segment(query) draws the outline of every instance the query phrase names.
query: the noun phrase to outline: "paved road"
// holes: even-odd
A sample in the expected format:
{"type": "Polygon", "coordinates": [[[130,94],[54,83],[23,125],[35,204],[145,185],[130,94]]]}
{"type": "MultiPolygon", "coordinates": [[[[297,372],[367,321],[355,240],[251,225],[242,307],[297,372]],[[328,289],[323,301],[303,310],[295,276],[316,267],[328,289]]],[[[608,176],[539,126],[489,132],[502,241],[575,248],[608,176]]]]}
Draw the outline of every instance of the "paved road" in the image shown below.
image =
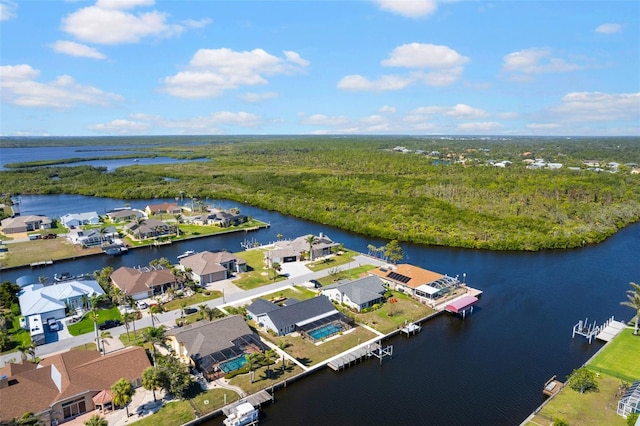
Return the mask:
{"type": "MultiPolygon", "coordinates": [[[[273,293],[290,286],[307,282],[312,279],[318,279],[328,275],[329,269],[313,272],[305,267],[301,268],[301,263],[295,264],[284,264],[281,273],[289,273],[288,279],[247,291],[243,291],[232,285],[229,281],[215,284],[213,288],[221,287],[225,289],[223,297],[205,302],[210,307],[218,307],[228,305],[235,305],[240,306],[249,303],[249,300],[266,294],[273,293]]],[[[65,331],[59,332],[59,340],[54,342],[36,347],[36,356],[41,357],[67,350],[74,347],[93,342],[95,338],[94,332],[72,337],[65,331]]],[[[363,255],[357,255],[351,263],[345,266],[345,270],[365,264],[379,266],[387,263],[380,260],[363,255]]],[[[161,324],[170,329],[176,327],[175,321],[180,315],[180,309],[156,315],[161,324]]],[[[0,356],[0,368],[8,361],[20,361],[20,352],[14,352],[0,356]]],[[[151,317],[145,313],[142,319],[135,322],[136,330],[153,325],[151,317]]],[[[121,326],[109,330],[114,338],[126,332],[125,327],[121,326]]]]}

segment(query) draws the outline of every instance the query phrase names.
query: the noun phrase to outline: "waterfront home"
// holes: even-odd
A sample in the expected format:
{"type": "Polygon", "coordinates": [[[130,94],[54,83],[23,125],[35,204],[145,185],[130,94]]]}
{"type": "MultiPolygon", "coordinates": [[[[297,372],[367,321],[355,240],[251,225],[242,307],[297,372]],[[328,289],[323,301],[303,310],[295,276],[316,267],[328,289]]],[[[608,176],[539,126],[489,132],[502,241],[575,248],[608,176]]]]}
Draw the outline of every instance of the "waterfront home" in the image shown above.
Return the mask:
{"type": "Polygon", "coordinates": [[[110,278],[113,285],[132,297],[136,300],[139,300],[163,293],[166,289],[175,285],[176,280],[171,270],[158,266],[153,267],[133,268],[122,266],[111,273],[110,278]]]}
{"type": "Polygon", "coordinates": [[[75,229],[71,229],[67,234],[67,238],[74,244],[80,244],[84,247],[91,247],[99,245],[105,242],[110,243],[113,238],[117,238],[119,235],[115,227],[108,227],[100,230],[94,229],[85,230],[77,228],[75,229]]]}
{"type": "Polygon", "coordinates": [[[329,299],[325,296],[318,296],[304,301],[300,301],[289,299],[286,305],[281,306],[263,299],[258,299],[251,304],[246,309],[248,314],[259,326],[269,330],[279,336],[283,336],[297,331],[303,333],[317,326],[335,321],[343,321],[344,317],[338,312],[329,299]]]}
{"type": "Polygon", "coordinates": [[[245,272],[247,267],[246,261],[226,251],[213,252],[203,251],[180,259],[180,265],[181,269],[190,271],[191,278],[202,286],[218,281],[229,278],[234,273],[245,272]]]}
{"type": "Polygon", "coordinates": [[[194,367],[204,374],[209,379],[216,379],[231,371],[241,368],[246,362],[245,355],[264,351],[269,348],[261,342],[257,333],[250,328],[241,316],[235,315],[212,321],[201,321],[167,331],[166,335],[167,343],[181,361],[194,367]]]}
{"type": "Polygon", "coordinates": [[[84,305],[89,298],[94,295],[105,295],[104,291],[95,280],[70,280],[46,286],[39,283],[27,285],[22,288],[18,294],[19,303],[22,315],[27,319],[27,326],[30,316],[38,315],[46,319],[50,318],[59,319],[65,318],[66,315],[65,310],[74,311],[84,308],[84,305]]]}
{"type": "Polygon", "coordinates": [[[64,215],[60,218],[60,222],[66,227],[70,229],[73,227],[77,227],[85,225],[96,225],[101,222],[100,218],[97,212],[86,212],[82,213],[68,213],[64,215]]]}
{"type": "Polygon", "coordinates": [[[164,222],[159,220],[150,219],[146,219],[138,223],[138,221],[125,225],[124,230],[130,234],[141,240],[154,237],[163,236],[176,233],[176,226],[171,226],[164,222]]]}
{"type": "Polygon", "coordinates": [[[102,356],[96,351],[73,350],[44,358],[39,364],[30,362],[6,364],[0,371],[0,423],[4,424],[29,412],[33,413],[44,424],[62,424],[96,408],[93,398],[102,391],[109,390],[114,383],[122,378],[130,381],[135,388],[141,385],[142,372],[151,365],[145,350],[141,347],[133,346],[102,356]]]}
{"type": "Polygon", "coordinates": [[[377,276],[372,275],[351,281],[341,281],[335,284],[323,287],[321,290],[321,294],[326,296],[331,300],[344,305],[360,313],[364,309],[369,308],[377,304],[384,303],[385,299],[384,295],[387,290],[384,285],[383,281],[377,276]]]}
{"type": "Polygon", "coordinates": [[[617,414],[625,418],[629,415],[635,413],[640,413],[640,381],[636,381],[629,387],[618,403],[617,414]]]}
{"type": "Polygon", "coordinates": [[[27,216],[18,216],[4,219],[0,222],[3,234],[8,234],[28,232],[43,229],[51,229],[52,221],[49,217],[37,215],[29,215],[27,216]]]}
{"type": "Polygon", "coordinates": [[[174,203],[160,203],[162,204],[147,205],[144,210],[147,216],[162,214],[182,214],[182,208],[174,203]]]}
{"type": "Polygon", "coordinates": [[[110,211],[106,213],[107,217],[114,222],[124,222],[138,219],[139,218],[146,218],[145,214],[141,211],[136,209],[126,208],[121,208],[123,209],[118,209],[110,211]]]}
{"type": "Polygon", "coordinates": [[[286,240],[278,241],[273,243],[273,248],[265,252],[265,261],[269,267],[276,262],[281,264],[291,262],[301,261],[307,253],[311,252],[311,260],[331,254],[333,249],[341,245],[334,242],[327,236],[321,233],[316,238],[314,235],[314,241],[311,246],[308,241],[312,234],[298,237],[293,240],[286,240]]]}
{"type": "Polygon", "coordinates": [[[432,302],[445,295],[461,285],[460,281],[456,278],[445,275],[408,264],[401,264],[397,265],[385,265],[369,271],[369,274],[375,275],[381,278],[391,289],[403,292],[423,302],[432,302]]]}

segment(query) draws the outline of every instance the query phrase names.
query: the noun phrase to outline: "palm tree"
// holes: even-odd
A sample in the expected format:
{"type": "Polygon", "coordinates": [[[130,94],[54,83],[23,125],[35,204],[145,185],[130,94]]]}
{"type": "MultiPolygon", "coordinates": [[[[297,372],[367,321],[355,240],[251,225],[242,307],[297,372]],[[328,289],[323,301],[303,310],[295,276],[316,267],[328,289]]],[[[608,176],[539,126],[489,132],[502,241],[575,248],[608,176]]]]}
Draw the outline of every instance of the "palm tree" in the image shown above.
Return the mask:
{"type": "Polygon", "coordinates": [[[639,330],[640,314],[640,285],[633,282],[630,282],[632,289],[626,292],[628,299],[629,300],[621,302],[621,305],[629,307],[636,310],[634,331],[633,335],[638,335],[639,330]]]}
{"type": "Polygon", "coordinates": [[[267,374],[267,378],[271,377],[270,376],[270,366],[276,357],[277,359],[277,354],[274,349],[270,349],[268,350],[267,350],[263,353],[262,358],[263,362],[265,363],[267,368],[266,372],[267,374]]]}
{"type": "Polygon", "coordinates": [[[276,262],[273,262],[271,268],[274,272],[274,280],[277,278],[282,268],[280,263],[276,262]]]}
{"type": "Polygon", "coordinates": [[[135,221],[137,228],[136,227],[137,235],[137,239],[140,240],[141,240],[141,234],[140,230],[141,226],[145,221],[144,217],[140,216],[141,217],[136,217],[135,221]]]}
{"type": "Polygon", "coordinates": [[[284,372],[285,366],[285,350],[289,345],[289,343],[283,340],[281,340],[278,344],[279,349],[282,351],[282,369],[284,372]]]}
{"type": "Polygon", "coordinates": [[[142,386],[147,390],[152,390],[154,402],[156,401],[156,397],[155,390],[161,389],[165,383],[165,379],[163,373],[161,369],[157,367],[148,367],[143,371],[142,376],[142,386]]]}
{"type": "Polygon", "coordinates": [[[101,352],[100,341],[100,337],[98,327],[98,306],[104,297],[104,295],[93,294],[90,298],[91,315],[94,323],[95,340],[97,345],[98,352],[101,352]]]}
{"type": "Polygon", "coordinates": [[[254,371],[257,367],[261,358],[262,354],[258,352],[259,353],[253,353],[245,355],[245,359],[246,359],[250,374],[250,381],[252,385],[254,383],[255,371],[254,371]]]}
{"type": "Polygon", "coordinates": [[[157,321],[157,319],[156,315],[161,313],[163,312],[163,308],[158,304],[154,304],[149,307],[148,311],[152,320],[152,327],[155,327],[155,321],[157,321]]]}
{"type": "Polygon", "coordinates": [[[185,314],[185,310],[187,306],[187,303],[183,301],[183,302],[180,303],[181,318],[184,320],[185,314]]]}
{"type": "MultiPolygon", "coordinates": [[[[133,322],[134,322],[134,317],[132,313],[130,312],[124,312],[126,313],[122,316],[126,331],[127,335],[127,339],[128,343],[130,341],[129,324],[133,322]]],[[[134,326],[134,337],[135,335],[135,324],[134,326]]]]}
{"type": "Polygon", "coordinates": [[[151,343],[152,349],[153,359],[153,363],[155,367],[156,363],[156,344],[164,342],[165,338],[165,329],[163,325],[158,327],[150,327],[145,330],[144,335],[145,341],[151,343]]]}
{"type": "Polygon", "coordinates": [[[113,337],[109,331],[102,331],[100,334],[100,339],[102,347],[102,352],[103,356],[106,355],[106,345],[109,345],[108,341],[105,339],[109,339],[113,337]]]}
{"type": "Polygon", "coordinates": [[[202,319],[204,319],[206,315],[206,311],[208,307],[206,304],[200,304],[199,306],[198,304],[199,317],[202,319]]]}
{"type": "Polygon", "coordinates": [[[132,385],[127,379],[121,378],[116,383],[111,386],[111,388],[113,399],[113,404],[116,406],[124,406],[126,411],[127,418],[129,417],[128,406],[132,399],[132,397],[135,392],[132,385]]]}
{"type": "Polygon", "coordinates": [[[176,221],[176,233],[178,237],[180,236],[179,223],[180,223],[182,219],[182,215],[180,214],[175,214],[174,217],[176,221]]]}
{"type": "Polygon", "coordinates": [[[313,245],[317,243],[317,237],[313,235],[310,235],[306,237],[305,240],[309,245],[309,260],[312,261],[313,261],[313,245]]]}
{"type": "Polygon", "coordinates": [[[35,360],[35,347],[36,346],[31,343],[20,343],[16,348],[21,354],[21,358],[23,362],[26,361],[29,355],[35,360]]]}
{"type": "Polygon", "coordinates": [[[213,320],[215,317],[215,309],[210,307],[206,307],[205,309],[205,313],[206,317],[209,321],[213,321],[213,320]]]}
{"type": "Polygon", "coordinates": [[[84,422],[84,426],[108,426],[108,421],[103,417],[97,414],[96,414],[84,422]]]}

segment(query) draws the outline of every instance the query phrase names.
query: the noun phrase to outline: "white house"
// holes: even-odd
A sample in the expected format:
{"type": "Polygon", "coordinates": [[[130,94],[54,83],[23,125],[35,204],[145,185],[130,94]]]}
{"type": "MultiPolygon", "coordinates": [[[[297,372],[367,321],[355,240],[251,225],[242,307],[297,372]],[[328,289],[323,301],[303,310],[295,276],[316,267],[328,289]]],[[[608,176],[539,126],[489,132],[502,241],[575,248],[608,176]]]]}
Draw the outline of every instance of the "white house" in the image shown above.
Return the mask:
{"type": "Polygon", "coordinates": [[[60,218],[60,222],[67,228],[76,227],[84,225],[95,225],[100,223],[100,218],[97,212],[87,212],[83,213],[69,213],[64,215],[60,218]]]}

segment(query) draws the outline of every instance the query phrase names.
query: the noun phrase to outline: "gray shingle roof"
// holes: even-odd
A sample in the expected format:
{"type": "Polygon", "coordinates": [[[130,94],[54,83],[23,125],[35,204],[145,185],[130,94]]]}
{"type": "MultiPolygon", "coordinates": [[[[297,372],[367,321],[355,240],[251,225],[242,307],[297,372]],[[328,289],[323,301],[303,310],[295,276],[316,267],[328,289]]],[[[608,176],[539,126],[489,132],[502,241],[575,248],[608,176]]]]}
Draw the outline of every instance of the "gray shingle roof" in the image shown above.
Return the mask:
{"type": "Polygon", "coordinates": [[[349,299],[355,303],[361,305],[379,299],[386,290],[381,279],[376,276],[369,276],[348,282],[342,282],[332,285],[324,287],[323,290],[330,289],[339,289],[342,293],[346,294],[349,299]]]}
{"type": "Polygon", "coordinates": [[[319,296],[313,298],[279,308],[279,309],[269,312],[269,317],[277,329],[285,328],[295,324],[303,323],[308,320],[328,313],[337,311],[329,299],[325,296],[319,296]]]}

